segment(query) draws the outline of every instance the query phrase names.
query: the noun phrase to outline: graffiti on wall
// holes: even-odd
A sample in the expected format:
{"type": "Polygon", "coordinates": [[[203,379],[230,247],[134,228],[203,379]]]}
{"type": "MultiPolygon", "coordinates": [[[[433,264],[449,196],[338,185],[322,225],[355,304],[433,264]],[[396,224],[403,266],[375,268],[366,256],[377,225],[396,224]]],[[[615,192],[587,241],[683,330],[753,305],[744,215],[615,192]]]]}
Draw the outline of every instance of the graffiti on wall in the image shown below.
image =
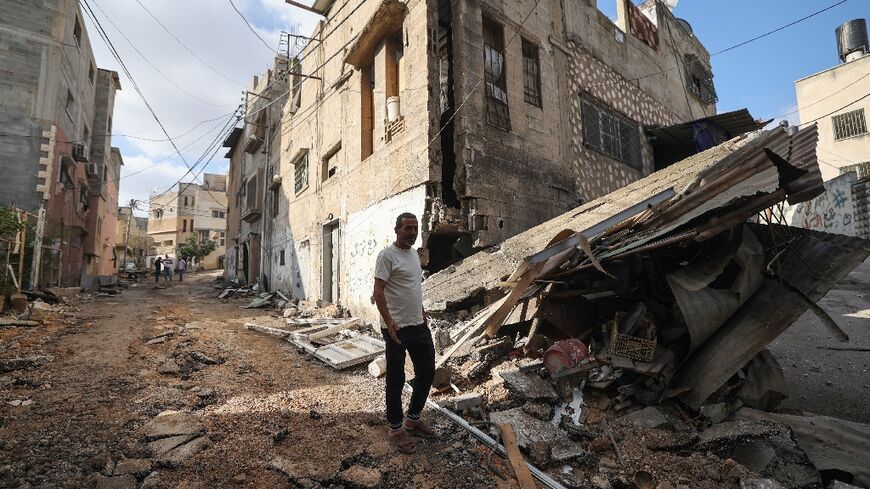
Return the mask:
{"type": "Polygon", "coordinates": [[[857,179],[856,173],[848,172],[824,183],[827,191],[810,201],[786,207],[785,214],[788,223],[792,226],[808,229],[852,236],[856,236],[855,211],[851,189],[852,185],[857,179]]]}
{"type": "MultiPolygon", "coordinates": [[[[375,261],[379,252],[391,244],[395,239],[394,226],[396,216],[403,212],[413,212],[420,220],[425,206],[425,186],[420,186],[384,200],[348,216],[347,222],[343,235],[344,242],[343,257],[344,280],[343,301],[355,315],[360,315],[372,321],[376,320],[376,312],[370,301],[373,286],[375,261]]],[[[415,247],[421,246],[421,240],[419,236],[415,247]]]]}

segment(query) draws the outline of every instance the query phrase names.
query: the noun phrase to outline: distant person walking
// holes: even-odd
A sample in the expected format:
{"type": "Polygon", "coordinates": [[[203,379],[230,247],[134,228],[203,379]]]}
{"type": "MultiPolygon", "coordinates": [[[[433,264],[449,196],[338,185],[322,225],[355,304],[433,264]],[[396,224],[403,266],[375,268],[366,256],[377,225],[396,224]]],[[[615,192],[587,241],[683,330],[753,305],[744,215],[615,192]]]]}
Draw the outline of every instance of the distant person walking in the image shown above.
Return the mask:
{"type": "Polygon", "coordinates": [[[164,280],[167,281],[172,281],[173,266],[174,264],[173,260],[168,254],[164,256],[163,262],[164,280]]]}
{"type": "Polygon", "coordinates": [[[187,266],[186,260],[182,257],[178,260],[177,266],[177,270],[179,277],[179,281],[183,283],[183,276],[186,270],[186,266],[187,266]]]}
{"type": "Polygon", "coordinates": [[[153,264],[155,271],[155,283],[158,283],[161,275],[161,270],[163,261],[161,257],[157,257],[153,264]]]}

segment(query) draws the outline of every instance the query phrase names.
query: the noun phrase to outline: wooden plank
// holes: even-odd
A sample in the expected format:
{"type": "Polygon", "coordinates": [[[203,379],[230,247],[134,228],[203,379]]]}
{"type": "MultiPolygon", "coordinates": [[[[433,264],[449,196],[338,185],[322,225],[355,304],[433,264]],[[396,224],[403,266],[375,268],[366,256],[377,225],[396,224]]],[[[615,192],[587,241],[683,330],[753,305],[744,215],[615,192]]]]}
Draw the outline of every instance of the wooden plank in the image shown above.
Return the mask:
{"type": "Polygon", "coordinates": [[[521,489],[536,489],[537,487],[529,468],[520,451],[516,435],[511,424],[506,423],[497,425],[501,432],[502,438],[507,455],[521,489]]]}
{"type": "Polygon", "coordinates": [[[496,311],[490,316],[486,322],[486,334],[491,337],[495,336],[511,311],[522,296],[528,287],[544,267],[547,261],[544,261],[533,265],[521,276],[517,284],[506,297],[496,311]]]}
{"type": "Polygon", "coordinates": [[[342,323],[336,324],[325,329],[324,330],[310,335],[309,340],[316,343],[323,338],[331,336],[337,333],[343,329],[349,329],[358,327],[361,323],[361,318],[352,318],[342,323]]]}
{"type": "Polygon", "coordinates": [[[286,318],[287,325],[296,326],[325,325],[339,324],[351,320],[358,318],[286,318]]]}
{"type": "Polygon", "coordinates": [[[276,335],[285,338],[289,338],[292,334],[291,332],[277,328],[262,325],[258,325],[253,323],[245,323],[245,328],[249,330],[264,333],[276,335]]]}
{"type": "Polygon", "coordinates": [[[436,361],[436,370],[445,364],[451,356],[471,338],[478,335],[482,331],[488,317],[499,307],[503,304],[506,298],[503,298],[492,304],[480,312],[478,316],[471,320],[466,327],[466,332],[436,361]]]}

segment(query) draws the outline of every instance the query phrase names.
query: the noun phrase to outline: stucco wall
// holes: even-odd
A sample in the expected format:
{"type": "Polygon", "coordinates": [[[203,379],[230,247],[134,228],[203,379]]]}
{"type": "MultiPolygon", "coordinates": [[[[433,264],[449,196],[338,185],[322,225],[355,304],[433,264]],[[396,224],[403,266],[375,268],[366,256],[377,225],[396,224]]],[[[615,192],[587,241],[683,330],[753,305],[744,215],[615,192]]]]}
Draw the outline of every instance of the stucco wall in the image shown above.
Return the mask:
{"type": "Polygon", "coordinates": [[[870,97],[855,103],[851,103],[870,91],[870,56],[865,56],[851,62],[839,65],[799,80],[795,82],[800,119],[802,124],[821,118],[818,122],[819,141],[817,146],[818,156],[821,162],[819,166],[824,180],[832,179],[840,174],[839,168],[859,163],[870,162],[870,133],[842,140],[834,140],[833,125],[832,118],[837,115],[863,108],[866,123],[870,127],[870,97]]]}
{"type": "MultiPolygon", "coordinates": [[[[419,217],[423,215],[425,203],[426,191],[425,186],[419,186],[379,202],[359,211],[349,214],[342,238],[344,243],[342,258],[342,276],[346,281],[346,294],[342,302],[356,315],[364,317],[372,323],[377,321],[377,310],[371,303],[370,298],[373,290],[375,261],[379,252],[395,241],[394,225],[396,217],[403,212],[410,212],[419,217]]],[[[423,242],[419,235],[414,248],[419,248],[423,242]]]]}
{"type": "Polygon", "coordinates": [[[789,225],[813,230],[852,236],[858,236],[857,232],[855,203],[852,191],[852,186],[857,180],[856,172],[848,172],[825,182],[825,192],[812,200],[792,206],[786,206],[785,211],[786,219],[789,225]]]}

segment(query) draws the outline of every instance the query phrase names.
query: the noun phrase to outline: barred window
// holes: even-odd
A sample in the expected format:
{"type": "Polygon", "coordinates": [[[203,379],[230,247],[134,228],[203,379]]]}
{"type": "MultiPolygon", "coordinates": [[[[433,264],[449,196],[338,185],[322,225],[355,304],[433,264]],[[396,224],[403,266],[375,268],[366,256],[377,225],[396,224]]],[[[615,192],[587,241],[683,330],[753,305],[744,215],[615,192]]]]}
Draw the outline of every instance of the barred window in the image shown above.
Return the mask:
{"type": "Polygon", "coordinates": [[[863,108],[833,116],[832,119],[834,135],[834,140],[839,140],[849,138],[867,133],[867,128],[865,116],[863,108]]]}
{"type": "Polygon", "coordinates": [[[607,155],[626,163],[633,167],[640,169],[642,165],[640,138],[640,131],[636,122],[616,112],[597,101],[587,97],[582,97],[582,116],[584,144],[607,155]]]}
{"type": "Polygon", "coordinates": [[[308,186],[308,152],[306,151],[300,158],[295,161],[294,166],[295,179],[294,184],[294,193],[298,194],[301,191],[308,186]]]}
{"type": "Polygon", "coordinates": [[[522,39],[523,70],[524,92],[524,97],[526,102],[538,107],[542,107],[541,96],[540,66],[539,55],[539,49],[536,45],[525,39],[522,39]]]}
{"type": "Polygon", "coordinates": [[[686,54],[684,58],[684,64],[686,76],[687,87],[690,92],[702,102],[706,104],[712,104],[717,102],[718,98],[713,81],[713,75],[710,69],[694,54],[686,54]]]}
{"type": "Polygon", "coordinates": [[[487,108],[487,121],[505,130],[510,130],[510,121],[506,83],[505,51],[502,26],[484,16],[483,21],[484,55],[484,62],[487,108]]]}

